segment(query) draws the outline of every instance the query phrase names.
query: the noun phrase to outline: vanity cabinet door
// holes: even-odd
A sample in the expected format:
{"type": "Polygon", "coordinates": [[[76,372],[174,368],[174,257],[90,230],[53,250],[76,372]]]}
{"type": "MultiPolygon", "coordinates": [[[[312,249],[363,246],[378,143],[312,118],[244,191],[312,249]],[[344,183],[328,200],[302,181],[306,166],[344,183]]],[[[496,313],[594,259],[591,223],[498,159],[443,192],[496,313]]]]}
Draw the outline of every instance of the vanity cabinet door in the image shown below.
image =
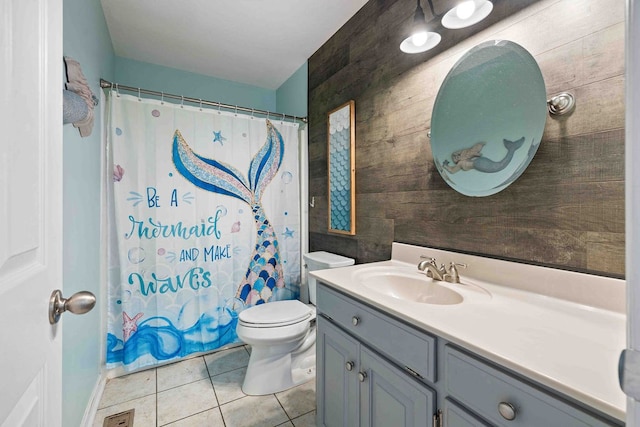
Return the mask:
{"type": "Polygon", "coordinates": [[[448,398],[446,398],[444,402],[443,413],[443,418],[445,427],[492,427],[487,422],[482,421],[448,398]]]}
{"type": "Polygon", "coordinates": [[[365,347],[361,347],[360,354],[360,368],[358,373],[360,384],[360,427],[390,427],[422,427],[431,425],[432,416],[435,411],[435,394],[431,389],[409,377],[403,372],[365,347]]]}
{"type": "Polygon", "coordinates": [[[317,425],[331,427],[353,427],[358,425],[359,392],[358,381],[359,364],[358,357],[359,345],[357,341],[336,327],[330,321],[319,315],[317,321],[316,361],[317,377],[317,425]]]}

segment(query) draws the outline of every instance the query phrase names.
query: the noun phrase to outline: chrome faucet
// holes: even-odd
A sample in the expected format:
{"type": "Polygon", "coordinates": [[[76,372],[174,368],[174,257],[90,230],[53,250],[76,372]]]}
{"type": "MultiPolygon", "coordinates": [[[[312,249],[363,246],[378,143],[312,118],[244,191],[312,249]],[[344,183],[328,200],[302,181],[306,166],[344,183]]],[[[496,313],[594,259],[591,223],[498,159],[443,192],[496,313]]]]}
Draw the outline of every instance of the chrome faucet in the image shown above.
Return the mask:
{"type": "Polygon", "coordinates": [[[443,281],[443,275],[447,272],[445,267],[443,264],[440,268],[437,266],[435,258],[423,256],[421,256],[422,261],[419,262],[418,266],[418,270],[425,272],[426,276],[431,278],[435,281],[443,281]]]}
{"type": "Polygon", "coordinates": [[[437,266],[436,259],[431,257],[421,256],[422,261],[419,262],[418,266],[418,270],[425,272],[426,275],[436,281],[444,281],[452,283],[460,283],[460,276],[458,271],[458,267],[467,268],[466,264],[451,262],[448,268],[443,264],[439,267],[437,266]]]}

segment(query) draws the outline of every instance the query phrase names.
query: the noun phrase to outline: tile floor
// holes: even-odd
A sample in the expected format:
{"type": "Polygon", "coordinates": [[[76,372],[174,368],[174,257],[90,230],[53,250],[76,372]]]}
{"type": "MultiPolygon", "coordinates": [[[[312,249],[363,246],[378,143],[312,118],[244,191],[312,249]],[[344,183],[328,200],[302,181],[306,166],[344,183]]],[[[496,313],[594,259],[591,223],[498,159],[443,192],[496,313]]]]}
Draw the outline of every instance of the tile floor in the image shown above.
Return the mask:
{"type": "Polygon", "coordinates": [[[103,427],[104,417],[135,408],[134,427],[248,427],[252,426],[267,427],[302,427],[315,426],[315,380],[277,394],[262,396],[247,396],[240,390],[249,357],[249,351],[245,346],[241,346],[110,380],[106,385],[94,423],[94,427],[103,427]]]}

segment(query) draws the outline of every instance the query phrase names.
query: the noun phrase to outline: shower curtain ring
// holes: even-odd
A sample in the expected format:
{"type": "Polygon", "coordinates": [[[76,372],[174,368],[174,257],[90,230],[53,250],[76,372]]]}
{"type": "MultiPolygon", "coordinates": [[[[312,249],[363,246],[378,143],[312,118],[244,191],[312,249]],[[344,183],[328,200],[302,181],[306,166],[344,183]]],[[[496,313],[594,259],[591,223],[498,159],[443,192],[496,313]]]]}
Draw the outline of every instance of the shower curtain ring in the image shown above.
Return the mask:
{"type": "Polygon", "coordinates": [[[254,108],[252,108],[251,113],[251,118],[253,121],[254,117],[254,108]]]}
{"type": "Polygon", "coordinates": [[[199,99],[200,103],[200,105],[199,110],[202,111],[202,99],[199,99]]]}
{"type": "Polygon", "coordinates": [[[164,105],[164,94],[165,93],[161,92],[161,105],[164,105]]]}
{"type": "Polygon", "coordinates": [[[220,112],[221,107],[221,103],[219,101],[218,103],[218,114],[221,114],[221,110],[220,112]]]}
{"type": "Polygon", "coordinates": [[[119,89],[119,85],[120,84],[116,83],[116,93],[117,97],[120,97],[119,89]]]}
{"type": "Polygon", "coordinates": [[[235,114],[234,112],[236,118],[237,116],[238,107],[236,104],[235,109],[235,114]]]}
{"type": "Polygon", "coordinates": [[[293,123],[296,123],[297,119],[297,118],[294,114],[293,119],[293,123]]]}
{"type": "Polygon", "coordinates": [[[271,112],[267,111],[267,120],[269,120],[269,117],[270,113],[271,112]]]}
{"type": "Polygon", "coordinates": [[[141,90],[142,89],[138,88],[138,99],[139,103],[141,100],[140,93],[141,95],[141,90]]]}
{"type": "Polygon", "coordinates": [[[284,112],[282,115],[281,125],[282,124],[284,124],[285,116],[284,112]]]}
{"type": "Polygon", "coordinates": [[[184,108],[184,96],[181,96],[181,108],[184,108]]]}

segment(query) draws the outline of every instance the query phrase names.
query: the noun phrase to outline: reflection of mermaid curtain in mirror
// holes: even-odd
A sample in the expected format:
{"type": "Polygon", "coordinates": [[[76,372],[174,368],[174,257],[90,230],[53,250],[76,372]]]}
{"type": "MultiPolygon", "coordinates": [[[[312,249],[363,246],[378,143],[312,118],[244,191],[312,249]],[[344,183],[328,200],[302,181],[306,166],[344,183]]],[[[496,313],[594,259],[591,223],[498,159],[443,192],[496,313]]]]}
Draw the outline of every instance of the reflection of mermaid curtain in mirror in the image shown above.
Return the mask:
{"type": "Polygon", "coordinates": [[[109,255],[107,359],[108,368],[121,365],[130,370],[214,349],[239,341],[235,331],[238,313],[246,307],[271,301],[296,298],[299,293],[300,269],[298,135],[298,125],[209,110],[187,107],[121,95],[109,97],[108,153],[111,157],[108,194],[109,202],[109,255]]]}

